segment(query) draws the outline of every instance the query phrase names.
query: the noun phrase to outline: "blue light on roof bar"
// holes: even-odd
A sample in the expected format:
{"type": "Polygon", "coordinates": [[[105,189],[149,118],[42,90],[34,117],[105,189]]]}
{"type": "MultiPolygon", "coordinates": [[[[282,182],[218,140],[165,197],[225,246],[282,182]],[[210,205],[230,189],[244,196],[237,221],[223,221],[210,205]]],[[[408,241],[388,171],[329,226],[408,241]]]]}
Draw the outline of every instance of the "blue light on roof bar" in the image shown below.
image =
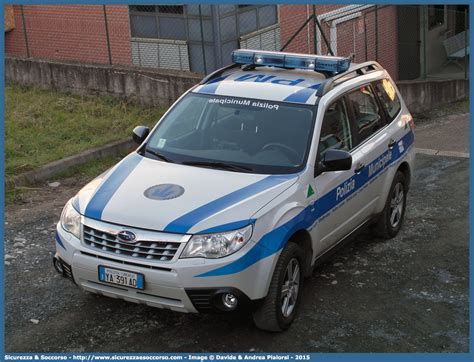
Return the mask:
{"type": "Polygon", "coordinates": [[[340,73],[348,70],[351,62],[350,58],[328,56],[324,56],[276,52],[266,52],[242,49],[232,51],[232,62],[239,64],[246,64],[290,68],[309,69],[321,72],[325,72],[340,73]]]}

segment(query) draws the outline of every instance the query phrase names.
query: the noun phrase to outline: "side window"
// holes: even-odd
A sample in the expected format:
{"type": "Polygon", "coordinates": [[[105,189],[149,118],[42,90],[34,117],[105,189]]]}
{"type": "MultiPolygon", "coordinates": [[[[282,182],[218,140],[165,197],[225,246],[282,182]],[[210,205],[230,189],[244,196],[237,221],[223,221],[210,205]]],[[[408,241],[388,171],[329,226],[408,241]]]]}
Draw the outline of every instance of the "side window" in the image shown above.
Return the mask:
{"type": "Polygon", "coordinates": [[[388,116],[390,121],[394,119],[396,115],[400,112],[401,108],[401,104],[398,96],[394,87],[392,83],[389,79],[384,79],[375,83],[375,89],[380,100],[388,116]]]}
{"type": "Polygon", "coordinates": [[[333,103],[326,109],[321,128],[319,147],[320,156],[323,156],[327,149],[333,148],[334,149],[341,149],[349,151],[353,148],[353,141],[347,109],[346,105],[343,99],[339,99],[333,103]]]}
{"type": "Polygon", "coordinates": [[[360,143],[377,131],[382,127],[382,120],[381,113],[374,94],[369,86],[363,86],[348,94],[348,100],[352,107],[354,114],[354,122],[360,143]]]}

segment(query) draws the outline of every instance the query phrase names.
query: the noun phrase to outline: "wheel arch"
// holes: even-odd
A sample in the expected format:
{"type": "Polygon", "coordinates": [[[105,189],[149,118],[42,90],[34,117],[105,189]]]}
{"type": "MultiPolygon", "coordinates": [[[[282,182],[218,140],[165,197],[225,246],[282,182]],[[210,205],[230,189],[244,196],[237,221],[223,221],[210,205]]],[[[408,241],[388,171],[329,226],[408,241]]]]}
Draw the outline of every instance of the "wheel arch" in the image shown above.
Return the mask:
{"type": "Polygon", "coordinates": [[[408,191],[410,187],[411,177],[411,171],[410,166],[407,161],[405,161],[398,167],[397,171],[398,171],[402,172],[405,176],[406,183],[406,187],[407,191],[408,191]]]}
{"type": "Polygon", "coordinates": [[[306,229],[300,229],[292,234],[288,240],[288,242],[292,242],[296,244],[303,250],[304,256],[304,276],[307,277],[311,275],[312,271],[312,266],[313,252],[312,241],[311,237],[309,233],[306,229]]]}

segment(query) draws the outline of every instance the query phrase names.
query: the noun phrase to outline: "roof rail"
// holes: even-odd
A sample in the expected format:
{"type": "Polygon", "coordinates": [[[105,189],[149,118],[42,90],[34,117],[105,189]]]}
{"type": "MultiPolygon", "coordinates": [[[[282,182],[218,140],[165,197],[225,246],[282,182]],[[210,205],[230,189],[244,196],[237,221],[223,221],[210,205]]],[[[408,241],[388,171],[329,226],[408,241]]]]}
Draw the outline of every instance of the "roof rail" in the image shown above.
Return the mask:
{"type": "Polygon", "coordinates": [[[199,83],[201,85],[207,83],[212,80],[223,75],[225,72],[230,70],[236,67],[240,67],[241,65],[239,64],[233,63],[229,65],[219,69],[213,72],[202,79],[199,83]]]}
{"type": "Polygon", "coordinates": [[[319,98],[323,96],[333,89],[335,84],[338,80],[347,76],[353,73],[356,73],[356,75],[361,75],[365,74],[369,72],[383,69],[377,62],[373,61],[370,61],[358,64],[357,64],[352,67],[347,71],[343,73],[337,74],[326,81],[319,88],[316,94],[319,98]]]}

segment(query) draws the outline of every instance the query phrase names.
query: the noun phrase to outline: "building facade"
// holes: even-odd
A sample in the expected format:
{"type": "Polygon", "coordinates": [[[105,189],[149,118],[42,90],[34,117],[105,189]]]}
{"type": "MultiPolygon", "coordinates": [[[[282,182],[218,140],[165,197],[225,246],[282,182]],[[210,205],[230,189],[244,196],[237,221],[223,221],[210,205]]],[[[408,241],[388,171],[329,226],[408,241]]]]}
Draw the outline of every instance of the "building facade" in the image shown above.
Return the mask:
{"type": "Polygon", "coordinates": [[[5,34],[5,50],[7,55],[79,62],[181,70],[203,73],[208,73],[231,62],[230,55],[232,50],[240,47],[267,50],[279,50],[286,45],[285,50],[304,53],[332,54],[352,57],[356,63],[376,59],[397,79],[415,79],[437,71],[445,65],[448,57],[445,40],[456,35],[460,40],[463,30],[467,35],[466,6],[445,5],[403,6],[362,4],[353,5],[227,5],[14,5],[10,17],[8,30],[5,34]],[[313,14],[319,21],[304,23],[313,14]]]}

